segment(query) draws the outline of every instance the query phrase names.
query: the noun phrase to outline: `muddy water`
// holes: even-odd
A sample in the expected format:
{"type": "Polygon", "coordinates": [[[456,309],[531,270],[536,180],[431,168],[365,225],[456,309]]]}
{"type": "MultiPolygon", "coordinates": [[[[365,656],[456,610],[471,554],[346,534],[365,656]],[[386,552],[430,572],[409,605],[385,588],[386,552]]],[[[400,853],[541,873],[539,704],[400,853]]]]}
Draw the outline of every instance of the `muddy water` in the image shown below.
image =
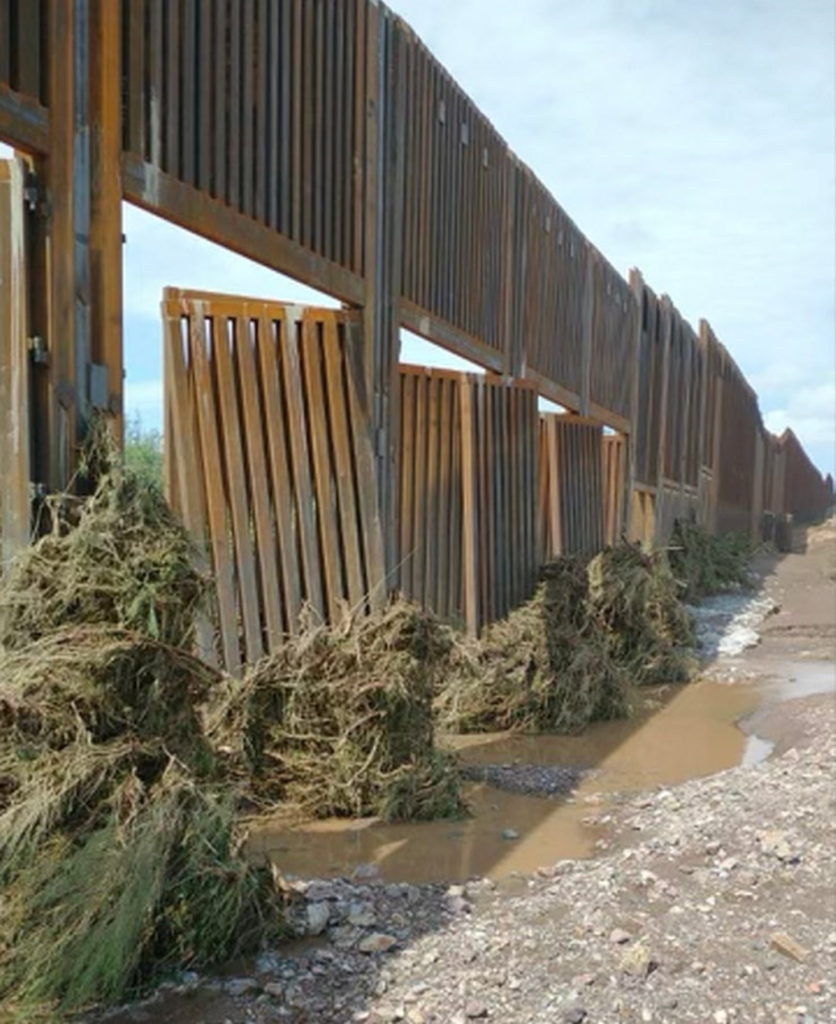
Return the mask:
{"type": "Polygon", "coordinates": [[[731,686],[705,681],[669,688],[636,717],[628,721],[597,724],[578,737],[510,737],[504,734],[449,738],[467,764],[558,764],[593,769],[568,799],[521,795],[474,783],[466,792],[473,816],[464,821],[385,825],[374,819],[362,821],[325,821],[291,829],[264,821],[252,832],[248,850],[255,859],[270,858],[287,875],[305,877],[347,875],[361,863],[375,863],[383,877],[392,881],[455,881],[478,875],[502,879],[515,872],[525,873],[563,858],[591,857],[607,826],[588,821],[604,815],[612,794],[675,784],[690,778],[708,775],[742,762],[747,739],[735,723],[758,706],[762,695],[755,686],[731,686]],[[517,838],[503,838],[504,829],[517,833],[517,838]]]}

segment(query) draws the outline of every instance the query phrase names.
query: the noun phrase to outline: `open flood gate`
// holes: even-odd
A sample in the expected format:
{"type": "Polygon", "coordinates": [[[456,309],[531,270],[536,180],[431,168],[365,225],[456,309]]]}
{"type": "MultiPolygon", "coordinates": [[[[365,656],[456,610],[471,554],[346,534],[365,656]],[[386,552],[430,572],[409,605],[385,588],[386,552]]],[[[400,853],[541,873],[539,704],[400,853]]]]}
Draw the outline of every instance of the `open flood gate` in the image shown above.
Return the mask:
{"type": "Polygon", "coordinates": [[[165,339],[166,485],[170,499],[199,546],[214,576],[217,605],[215,611],[220,648],[216,653],[230,672],[276,649],[284,634],[296,632],[304,604],[319,618],[335,620],[346,608],[360,609],[378,604],[386,596],[381,531],[375,489],[371,432],[356,357],[360,316],[352,311],[318,309],[168,289],[164,297],[165,339]]]}

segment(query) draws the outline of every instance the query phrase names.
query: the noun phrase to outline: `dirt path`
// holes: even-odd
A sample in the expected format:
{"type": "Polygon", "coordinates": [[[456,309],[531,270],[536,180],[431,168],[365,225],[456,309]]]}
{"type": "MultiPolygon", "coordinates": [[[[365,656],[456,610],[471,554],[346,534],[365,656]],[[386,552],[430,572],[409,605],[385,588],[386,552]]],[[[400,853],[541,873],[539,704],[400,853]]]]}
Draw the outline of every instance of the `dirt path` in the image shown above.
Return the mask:
{"type": "Polygon", "coordinates": [[[739,689],[758,688],[742,727],[774,755],[759,763],[626,796],[614,806],[601,806],[592,786],[582,797],[584,825],[599,832],[597,858],[581,860],[549,860],[536,872],[448,886],[383,882],[371,871],[353,881],[323,880],[306,885],[299,910],[307,930],[322,934],[304,944],[265,955],[234,977],[209,982],[189,977],[164,999],[111,1016],[114,1021],[154,1021],[163,1024],[242,1024],[246,1021],[464,1023],[485,1020],[518,1024],[656,1022],[815,1024],[836,1021],[836,839],[834,828],[836,706],[832,690],[836,628],[836,527],[832,522],[808,532],[805,551],[785,556],[764,579],[764,592],[781,606],[760,628],[759,646],[714,664],[711,676],[739,689]]]}

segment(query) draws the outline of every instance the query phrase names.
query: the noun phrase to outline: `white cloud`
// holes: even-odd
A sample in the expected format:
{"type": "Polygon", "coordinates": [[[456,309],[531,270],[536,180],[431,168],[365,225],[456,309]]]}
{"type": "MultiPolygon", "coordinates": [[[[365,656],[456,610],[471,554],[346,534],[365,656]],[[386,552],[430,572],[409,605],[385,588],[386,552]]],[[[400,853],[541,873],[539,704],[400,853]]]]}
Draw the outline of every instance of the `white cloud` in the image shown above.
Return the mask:
{"type": "Polygon", "coordinates": [[[791,392],[786,407],[769,409],[763,417],[768,430],[781,435],[786,427],[790,426],[816,464],[830,471],[836,460],[836,409],[834,399],[834,389],[830,383],[823,382],[819,384],[800,388],[791,392]]]}

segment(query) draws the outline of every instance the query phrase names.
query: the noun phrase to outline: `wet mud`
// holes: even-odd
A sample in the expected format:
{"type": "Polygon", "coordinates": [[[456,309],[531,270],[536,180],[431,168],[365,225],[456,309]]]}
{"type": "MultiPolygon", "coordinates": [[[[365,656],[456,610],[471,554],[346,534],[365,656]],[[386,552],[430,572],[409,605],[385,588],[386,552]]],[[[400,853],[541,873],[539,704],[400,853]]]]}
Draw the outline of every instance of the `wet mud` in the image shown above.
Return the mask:
{"type": "Polygon", "coordinates": [[[468,776],[483,776],[466,787],[471,816],[465,820],[386,825],[377,820],[331,820],[290,827],[267,820],[254,824],[247,849],[254,859],[270,859],[289,877],[349,876],[360,864],[374,864],[386,881],[455,882],[478,876],[501,879],[565,859],[591,857],[607,834],[608,811],[619,795],[667,787],[744,763],[751,764],[770,756],[773,740],[748,734],[741,727],[764,705],[826,689],[830,678],[809,665],[788,671],[783,680],[731,685],[705,680],[656,692],[639,715],[629,720],[597,724],[578,736],[511,736],[504,734],[447,737],[443,742],[458,752],[468,776]],[[550,778],[569,783],[548,796],[512,791],[526,786],[538,767],[551,770],[550,778]],[[514,787],[515,771],[523,781],[514,787]]]}

